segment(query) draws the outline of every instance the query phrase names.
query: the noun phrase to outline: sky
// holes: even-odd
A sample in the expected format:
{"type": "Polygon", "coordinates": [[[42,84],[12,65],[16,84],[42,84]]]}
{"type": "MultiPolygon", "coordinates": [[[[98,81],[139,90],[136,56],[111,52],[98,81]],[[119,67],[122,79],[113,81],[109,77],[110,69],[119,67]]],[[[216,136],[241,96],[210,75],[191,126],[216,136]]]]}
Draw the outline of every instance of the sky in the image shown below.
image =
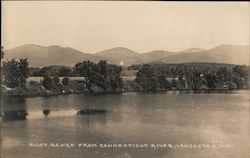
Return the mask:
{"type": "Polygon", "coordinates": [[[2,36],[1,34],[2,45],[7,49],[26,44],[36,44],[45,46],[54,45],[59,45],[65,47],[71,47],[87,53],[95,53],[99,51],[116,47],[125,47],[140,53],[143,53],[154,50],[180,51],[190,48],[201,48],[208,49],[223,44],[249,45],[249,33],[250,13],[249,8],[250,2],[191,2],[137,1],[136,2],[130,1],[75,1],[71,2],[67,1],[2,1],[2,36]]]}

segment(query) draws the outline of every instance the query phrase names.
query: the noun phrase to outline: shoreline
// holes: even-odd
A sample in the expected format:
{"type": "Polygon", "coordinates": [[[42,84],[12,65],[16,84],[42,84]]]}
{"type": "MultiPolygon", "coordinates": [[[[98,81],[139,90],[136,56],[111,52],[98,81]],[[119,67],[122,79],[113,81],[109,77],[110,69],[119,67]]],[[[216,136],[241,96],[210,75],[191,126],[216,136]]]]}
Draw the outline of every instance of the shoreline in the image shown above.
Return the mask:
{"type": "Polygon", "coordinates": [[[50,93],[42,95],[15,95],[3,93],[0,95],[3,97],[10,97],[21,98],[19,97],[27,98],[44,97],[44,98],[56,96],[76,95],[80,95],[79,94],[88,96],[89,95],[95,96],[96,95],[117,95],[129,93],[142,93],[149,94],[156,93],[173,92],[185,92],[202,93],[216,93],[233,91],[244,90],[250,90],[249,88],[243,88],[239,89],[203,89],[199,90],[189,89],[173,89],[165,90],[147,91],[131,91],[115,92],[111,92],[93,93],[80,92],[62,93],[50,93]]]}

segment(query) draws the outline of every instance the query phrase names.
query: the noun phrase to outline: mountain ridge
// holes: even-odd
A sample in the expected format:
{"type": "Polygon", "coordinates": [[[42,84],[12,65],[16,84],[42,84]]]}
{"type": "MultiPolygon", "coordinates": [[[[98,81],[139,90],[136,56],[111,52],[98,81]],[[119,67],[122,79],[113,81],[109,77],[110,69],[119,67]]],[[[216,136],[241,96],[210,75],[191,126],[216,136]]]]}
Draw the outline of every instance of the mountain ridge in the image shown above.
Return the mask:
{"type": "Polygon", "coordinates": [[[225,44],[219,45],[210,49],[192,48],[177,52],[172,52],[164,50],[154,50],[144,53],[139,53],[130,49],[123,47],[117,47],[100,51],[96,53],[92,54],[83,52],[79,50],[69,47],[64,47],[57,45],[53,45],[45,46],[34,44],[23,44],[25,45],[18,46],[11,49],[5,50],[5,59],[18,58],[28,58],[30,62],[30,66],[35,67],[40,67],[48,65],[64,65],[71,66],[80,61],[85,60],[89,60],[95,62],[97,62],[102,59],[108,61],[109,63],[121,65],[127,65],[149,63],[155,63],[159,62],[164,63],[176,63],[199,62],[209,62],[235,64],[242,64],[249,65],[249,45],[237,45],[225,44]]]}

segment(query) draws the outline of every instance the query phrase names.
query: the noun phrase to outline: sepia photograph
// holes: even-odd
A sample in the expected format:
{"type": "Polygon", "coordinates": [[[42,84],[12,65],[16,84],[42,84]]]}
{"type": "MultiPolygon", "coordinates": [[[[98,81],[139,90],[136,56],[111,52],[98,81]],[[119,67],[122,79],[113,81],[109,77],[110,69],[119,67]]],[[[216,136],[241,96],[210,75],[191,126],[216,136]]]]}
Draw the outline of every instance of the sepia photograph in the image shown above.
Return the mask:
{"type": "Polygon", "coordinates": [[[250,55],[250,2],[190,2],[140,1],[18,1],[1,1],[1,9],[0,108],[0,158],[250,158],[250,67],[249,63],[250,55]]]}

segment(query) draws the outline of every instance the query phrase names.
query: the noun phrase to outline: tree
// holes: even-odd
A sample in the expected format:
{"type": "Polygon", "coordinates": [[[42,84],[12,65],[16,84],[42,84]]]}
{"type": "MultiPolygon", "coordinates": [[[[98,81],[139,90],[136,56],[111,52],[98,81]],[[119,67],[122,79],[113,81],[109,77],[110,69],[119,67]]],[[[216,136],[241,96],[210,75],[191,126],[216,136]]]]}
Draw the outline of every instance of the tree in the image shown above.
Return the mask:
{"type": "Polygon", "coordinates": [[[245,66],[237,65],[233,67],[233,73],[237,76],[238,76],[242,78],[247,78],[249,73],[249,67],[245,66]]]}
{"type": "Polygon", "coordinates": [[[171,84],[167,79],[166,81],[166,76],[164,75],[160,75],[158,78],[159,84],[161,89],[170,89],[171,88],[171,84]]]}
{"type": "Polygon", "coordinates": [[[64,86],[68,86],[69,84],[70,79],[68,77],[64,77],[62,81],[62,83],[64,86]]]}
{"type": "Polygon", "coordinates": [[[82,61],[84,62],[80,62],[76,63],[74,67],[73,68],[73,72],[80,75],[81,76],[85,77],[85,83],[87,88],[91,91],[91,84],[92,84],[95,77],[95,74],[93,70],[95,65],[95,64],[89,61],[82,61]]]}
{"type": "Polygon", "coordinates": [[[59,84],[60,80],[61,79],[57,76],[54,76],[53,79],[56,84],[59,84]]]}
{"type": "Polygon", "coordinates": [[[119,76],[121,76],[122,68],[121,66],[113,65],[108,65],[107,70],[108,76],[106,80],[107,80],[106,84],[111,88],[111,90],[121,89],[123,86],[123,82],[121,77],[119,76]]]}
{"type": "Polygon", "coordinates": [[[29,75],[32,76],[38,77],[39,76],[43,76],[41,70],[41,68],[29,68],[29,75]]]}
{"type": "Polygon", "coordinates": [[[6,86],[11,87],[9,88],[21,87],[25,87],[26,79],[28,78],[29,72],[28,63],[27,59],[23,59],[17,60],[13,59],[9,61],[3,63],[3,69],[4,79],[6,86]]]}
{"type": "Polygon", "coordinates": [[[17,87],[19,86],[18,73],[19,73],[18,66],[18,61],[17,61],[14,59],[10,60],[12,61],[3,62],[3,68],[4,82],[6,86],[12,88],[17,87]]]}
{"type": "Polygon", "coordinates": [[[142,67],[137,73],[135,81],[141,86],[142,86],[143,90],[146,91],[155,91],[158,87],[159,89],[159,85],[157,73],[155,71],[150,65],[146,64],[145,63],[142,67]]]}
{"type": "Polygon", "coordinates": [[[89,61],[85,61],[77,63],[73,68],[73,71],[81,76],[85,77],[85,82],[84,82],[89,91],[91,92],[93,91],[91,87],[96,86],[107,92],[112,91],[120,90],[122,87],[121,70],[123,69],[119,66],[108,64],[105,60],[101,60],[97,63],[94,63],[89,61]]]}
{"type": "Polygon", "coordinates": [[[50,77],[48,73],[44,74],[43,78],[42,83],[45,88],[45,89],[50,90],[52,90],[54,86],[54,80],[50,77]]]}
{"type": "Polygon", "coordinates": [[[19,77],[18,77],[19,79],[19,86],[21,87],[25,87],[26,80],[29,76],[29,71],[28,64],[29,66],[27,59],[28,58],[22,59],[21,60],[20,58],[18,67],[19,71],[18,70],[19,74],[18,73],[19,77]]]}
{"type": "Polygon", "coordinates": [[[233,75],[234,73],[233,79],[232,79],[235,84],[236,84],[238,88],[249,87],[249,73],[250,67],[237,65],[233,67],[233,75]]]}
{"type": "Polygon", "coordinates": [[[61,68],[60,66],[59,72],[59,76],[69,76],[73,75],[73,73],[71,67],[62,66],[61,68]]]}

